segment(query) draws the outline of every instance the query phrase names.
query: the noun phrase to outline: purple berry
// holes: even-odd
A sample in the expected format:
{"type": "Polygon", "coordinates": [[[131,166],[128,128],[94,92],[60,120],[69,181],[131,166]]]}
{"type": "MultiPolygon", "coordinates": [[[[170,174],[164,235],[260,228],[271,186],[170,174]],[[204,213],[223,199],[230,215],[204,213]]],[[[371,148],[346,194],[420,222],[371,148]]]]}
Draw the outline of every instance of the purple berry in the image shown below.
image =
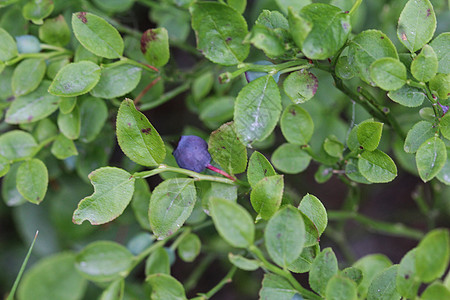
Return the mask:
{"type": "Polygon", "coordinates": [[[202,172],[210,163],[211,157],[208,151],[208,146],[206,142],[201,138],[197,136],[187,135],[189,136],[182,136],[173,154],[179,166],[179,167],[197,172],[202,172]]]}

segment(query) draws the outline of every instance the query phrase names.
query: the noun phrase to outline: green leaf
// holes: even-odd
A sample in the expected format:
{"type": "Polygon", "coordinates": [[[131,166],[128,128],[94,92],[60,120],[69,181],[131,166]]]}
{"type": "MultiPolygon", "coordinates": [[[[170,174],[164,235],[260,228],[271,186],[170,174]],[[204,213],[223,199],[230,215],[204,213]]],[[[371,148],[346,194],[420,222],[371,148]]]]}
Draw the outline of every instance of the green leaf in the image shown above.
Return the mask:
{"type": "Polygon", "coordinates": [[[364,151],[361,155],[358,162],[358,168],[361,173],[365,178],[371,182],[376,183],[384,183],[392,181],[397,175],[397,168],[394,162],[388,155],[378,149],[373,151],[364,151]]]}
{"type": "Polygon", "coordinates": [[[236,202],[237,198],[237,186],[223,183],[215,182],[209,182],[209,189],[205,183],[200,187],[204,187],[203,191],[202,202],[202,207],[206,210],[208,210],[209,204],[209,200],[215,198],[221,198],[232,202],[236,202]]]}
{"type": "Polygon", "coordinates": [[[145,57],[147,61],[152,65],[156,67],[161,67],[168,63],[170,57],[168,33],[166,28],[157,28],[155,29],[149,29],[142,34],[141,41],[141,50],[145,57]]]}
{"type": "Polygon", "coordinates": [[[450,158],[448,155],[447,160],[444,166],[436,176],[437,179],[443,183],[447,185],[450,185],[450,158]]]}
{"type": "Polygon", "coordinates": [[[309,283],[312,289],[321,295],[325,297],[326,288],[329,281],[338,271],[337,259],[332,249],[330,248],[324,248],[321,252],[316,258],[312,264],[311,269],[309,275],[309,283]]]}
{"type": "Polygon", "coordinates": [[[4,157],[0,155],[0,178],[7,174],[9,172],[10,168],[10,164],[9,160],[4,157]]]}
{"type": "Polygon", "coordinates": [[[305,170],[308,166],[310,162],[311,158],[307,152],[301,149],[301,147],[293,144],[285,143],[276,149],[273,153],[271,160],[274,166],[279,170],[287,174],[296,174],[301,172],[305,170]]]}
{"type": "Polygon", "coordinates": [[[256,185],[259,181],[265,177],[276,175],[276,173],[273,167],[264,155],[257,151],[255,151],[251,156],[249,161],[247,173],[248,181],[252,187],[256,185]]]}
{"type": "Polygon", "coordinates": [[[48,182],[48,173],[47,168],[41,160],[37,159],[32,159],[22,163],[19,168],[17,172],[16,179],[17,189],[24,198],[34,204],[39,204],[44,198],[47,190],[48,182]]]}
{"type": "Polygon", "coordinates": [[[340,142],[336,136],[332,135],[330,135],[324,140],[323,145],[323,149],[327,155],[331,156],[332,157],[341,158],[343,154],[344,149],[344,145],[340,142]]]}
{"type": "Polygon", "coordinates": [[[293,144],[302,145],[306,145],[310,140],[313,134],[314,128],[314,124],[312,119],[308,112],[302,108],[298,105],[293,104],[286,107],[281,117],[280,125],[283,135],[289,143],[293,144]]]}
{"type": "Polygon", "coordinates": [[[164,181],[155,188],[150,199],[149,212],[149,218],[151,227],[154,234],[161,240],[166,238],[176,232],[184,223],[191,214],[196,201],[196,192],[193,179],[187,178],[172,178],[164,181]]]}
{"type": "Polygon", "coordinates": [[[432,5],[429,0],[410,0],[405,6],[400,15],[398,22],[397,35],[401,43],[411,52],[415,52],[420,49],[432,39],[436,26],[436,17],[432,5]]]}
{"type": "Polygon", "coordinates": [[[22,12],[25,19],[30,20],[34,23],[40,25],[43,23],[43,19],[47,17],[52,13],[54,6],[54,4],[52,0],[32,0],[23,6],[22,12]]]}
{"type": "Polygon", "coordinates": [[[438,60],[436,54],[431,46],[425,45],[422,50],[419,54],[413,61],[411,65],[411,72],[414,77],[418,80],[422,82],[427,82],[435,76],[437,72],[438,68],[438,60]]]}
{"type": "Polygon", "coordinates": [[[393,300],[395,299],[400,300],[401,296],[398,293],[396,289],[396,281],[395,281],[397,274],[398,265],[395,265],[388,268],[374,277],[369,287],[367,297],[368,300],[393,300]]]}
{"type": "Polygon", "coordinates": [[[320,236],[324,231],[328,222],[326,210],[325,208],[319,199],[313,195],[306,194],[302,199],[299,205],[298,209],[312,221],[317,230],[320,236]]]}
{"type": "Polygon", "coordinates": [[[15,40],[11,36],[6,30],[0,27],[0,39],[2,42],[0,45],[0,61],[5,62],[17,56],[18,52],[15,40]]]}
{"type": "Polygon", "coordinates": [[[348,267],[344,269],[341,274],[345,277],[350,279],[358,285],[362,282],[363,276],[362,272],[360,269],[353,267],[348,267]]]}
{"type": "Polygon", "coordinates": [[[93,225],[100,225],[111,221],[121,215],[131,200],[134,190],[134,184],[135,178],[129,173],[121,169],[113,167],[104,167],[96,170],[89,174],[89,179],[94,187],[94,193],[90,196],[86,197],[80,201],[77,208],[74,212],[72,221],[76,224],[81,224],[84,220],[88,220],[93,225]]]}
{"type": "Polygon", "coordinates": [[[208,150],[214,160],[229,174],[236,174],[244,172],[247,166],[247,151],[245,145],[241,143],[236,133],[234,123],[230,122],[222,125],[219,129],[211,133],[208,144],[208,150]]]}
{"type": "Polygon", "coordinates": [[[248,259],[240,255],[235,255],[229,252],[228,257],[230,262],[234,265],[240,269],[247,271],[254,271],[258,269],[259,268],[259,264],[257,260],[252,259],[248,259]]]}
{"type": "Polygon", "coordinates": [[[363,275],[362,281],[358,287],[358,294],[361,298],[365,298],[367,294],[368,289],[374,277],[381,273],[385,269],[392,265],[392,262],[385,256],[381,254],[372,254],[363,257],[353,264],[353,266],[361,270],[363,275]]]}
{"type": "Polygon", "coordinates": [[[62,134],[60,134],[53,143],[51,149],[51,153],[57,158],[61,160],[65,159],[74,155],[78,155],[78,152],[73,141],[69,139],[62,134]]]}
{"type": "Polygon", "coordinates": [[[1,195],[5,204],[10,207],[15,206],[19,206],[23,204],[27,201],[19,192],[16,185],[16,176],[20,163],[16,163],[11,165],[8,172],[2,181],[1,191],[1,195]]]}
{"type": "Polygon", "coordinates": [[[326,300],[358,300],[357,293],[357,288],[355,282],[341,275],[334,275],[328,282],[325,293],[326,300]]]}
{"type": "Polygon", "coordinates": [[[156,300],[185,300],[187,299],[185,295],[184,287],[181,283],[171,276],[166,274],[154,274],[147,277],[146,280],[152,287],[151,299],[156,300]]]}
{"type": "Polygon", "coordinates": [[[210,60],[215,63],[223,65],[235,65],[245,60],[249,53],[249,45],[242,43],[248,32],[246,21],[239,13],[232,8],[224,4],[199,1],[189,7],[192,18],[192,27],[196,33],[197,43],[197,48],[210,60]]]}
{"type": "Polygon", "coordinates": [[[439,125],[439,127],[440,131],[445,138],[449,140],[450,140],[450,114],[445,114],[441,119],[439,125]]]}
{"type": "Polygon", "coordinates": [[[298,258],[291,263],[288,267],[288,268],[291,272],[298,273],[304,273],[309,271],[312,264],[314,260],[320,251],[318,242],[314,245],[309,247],[304,247],[302,252],[298,258]]]}
{"type": "Polygon", "coordinates": [[[313,26],[313,23],[307,19],[299,15],[295,9],[288,7],[288,20],[290,29],[292,36],[292,38],[297,46],[301,48],[306,38],[311,31],[313,26]]]}
{"type": "Polygon", "coordinates": [[[370,67],[372,63],[381,58],[388,57],[398,59],[397,50],[391,41],[383,32],[376,30],[367,30],[358,34],[350,43],[348,53],[348,58],[358,76],[364,81],[372,85],[375,85],[370,75],[370,67]]]}
{"type": "Polygon", "coordinates": [[[108,110],[107,106],[103,100],[101,99],[91,97],[87,97],[82,100],[79,106],[80,124],[80,130],[79,139],[83,142],[88,143],[94,140],[98,135],[101,131],[108,117],[108,110]]]}
{"type": "Polygon", "coordinates": [[[285,300],[289,300],[296,299],[292,297],[294,297],[297,293],[297,292],[286,279],[278,275],[273,274],[269,273],[265,273],[261,289],[259,293],[260,299],[270,299],[285,300]]]}
{"type": "Polygon", "coordinates": [[[235,106],[234,98],[229,96],[222,96],[218,97],[212,96],[214,97],[209,97],[202,102],[199,108],[199,117],[209,128],[214,129],[233,118],[234,104],[235,106]]]}
{"type": "Polygon", "coordinates": [[[16,98],[12,103],[6,114],[5,121],[10,124],[18,124],[35,122],[48,116],[58,109],[59,97],[49,94],[47,91],[51,81],[44,80],[36,90],[27,95],[16,98]]]}
{"type": "Polygon", "coordinates": [[[344,12],[340,9],[331,5],[323,3],[315,3],[306,6],[301,9],[299,15],[308,21],[312,24],[312,28],[300,46],[302,51],[305,56],[311,59],[326,59],[331,57],[337,53],[339,49],[343,47],[347,40],[348,36],[351,31],[350,15],[344,12]]]}
{"type": "Polygon", "coordinates": [[[284,90],[287,96],[296,104],[303,103],[311,99],[316,93],[318,86],[318,81],[316,77],[311,73],[304,69],[299,71],[293,72],[284,80],[283,85],[284,90]]]}
{"type": "Polygon", "coordinates": [[[97,282],[108,282],[126,276],[133,263],[133,255],[123,246],[117,243],[109,241],[96,241],[88,245],[76,255],[76,259],[75,266],[82,276],[90,280],[97,282]]]}
{"type": "Polygon", "coordinates": [[[148,216],[149,206],[151,195],[150,189],[148,184],[145,179],[137,179],[135,182],[135,189],[131,203],[131,206],[134,212],[136,219],[142,228],[150,231],[151,229],[148,216]]]}
{"type": "Polygon", "coordinates": [[[139,82],[141,78],[142,69],[138,67],[124,64],[122,65],[107,67],[102,68],[101,73],[100,79],[93,89],[89,92],[95,97],[108,99],[121,97],[135,89],[139,82]]]}
{"type": "Polygon", "coordinates": [[[437,36],[430,44],[431,48],[432,47],[436,54],[438,61],[438,73],[441,73],[446,74],[450,73],[450,54],[449,56],[450,50],[450,33],[448,32],[444,32],[437,36]]]}
{"type": "Polygon", "coordinates": [[[66,114],[71,113],[76,106],[77,102],[77,98],[75,97],[66,97],[62,99],[61,100],[59,103],[59,108],[61,113],[66,114]]]}
{"type": "Polygon", "coordinates": [[[62,133],[68,138],[73,140],[78,139],[79,135],[80,135],[81,125],[81,121],[78,107],[75,107],[70,113],[66,114],[59,113],[58,115],[57,122],[59,128],[61,132],[62,133]]]}
{"type": "Polygon", "coordinates": [[[14,71],[12,78],[12,89],[15,96],[25,95],[35,90],[40,84],[45,74],[46,68],[45,60],[41,58],[30,58],[22,61],[18,65],[14,71]]]}
{"type": "Polygon", "coordinates": [[[438,74],[430,80],[429,85],[430,88],[432,92],[440,98],[442,99],[446,99],[449,97],[450,93],[450,74],[438,74]]]}
{"type": "Polygon", "coordinates": [[[33,136],[26,132],[19,130],[12,130],[5,133],[0,136],[0,155],[12,162],[22,160],[26,158],[31,157],[34,153],[38,146],[33,136]]]}
{"type": "Polygon", "coordinates": [[[272,76],[268,75],[252,81],[241,90],[237,97],[235,105],[234,118],[237,135],[244,144],[250,144],[256,141],[261,141],[268,137],[275,127],[278,121],[281,110],[281,97],[276,83],[272,76]]]}
{"type": "Polygon", "coordinates": [[[418,292],[421,283],[419,278],[417,276],[417,271],[415,266],[416,256],[416,249],[411,249],[402,259],[398,267],[396,279],[396,287],[399,294],[403,297],[411,299],[415,298],[418,292]]]}
{"type": "Polygon", "coordinates": [[[358,160],[354,158],[350,158],[347,162],[346,166],[345,167],[345,173],[347,177],[353,181],[360,183],[367,184],[371,184],[371,182],[366,179],[361,173],[358,166],[358,160]]]}
{"type": "Polygon", "coordinates": [[[233,246],[239,248],[248,248],[254,241],[255,230],[253,220],[249,213],[241,206],[236,203],[224,199],[214,198],[210,200],[209,208],[215,227],[224,240],[233,246]]]}
{"type": "Polygon", "coordinates": [[[449,263],[450,251],[450,246],[449,233],[448,229],[435,229],[428,233],[419,244],[416,249],[416,253],[415,266],[417,271],[417,275],[422,282],[428,283],[442,276],[447,268],[449,263]]]}
{"type": "Polygon", "coordinates": [[[123,296],[125,283],[123,278],[117,280],[112,282],[108,287],[104,289],[99,299],[100,300],[111,300],[122,299],[123,296]]]}
{"type": "Polygon", "coordinates": [[[206,97],[210,92],[213,87],[215,78],[214,79],[214,74],[211,72],[205,72],[198,77],[194,79],[192,86],[192,92],[193,96],[196,101],[200,100],[206,97]]]}
{"type": "Polygon", "coordinates": [[[285,47],[284,42],[280,36],[278,36],[276,32],[260,24],[255,24],[247,37],[245,41],[252,44],[255,47],[264,51],[265,54],[270,58],[276,58],[282,56],[286,51],[285,47]]]}
{"type": "Polygon", "coordinates": [[[194,261],[196,257],[200,254],[201,246],[201,241],[197,235],[193,233],[191,233],[183,238],[179,245],[177,249],[178,251],[178,255],[182,260],[186,262],[190,262],[194,261]]]}
{"type": "Polygon", "coordinates": [[[424,142],[417,151],[416,156],[417,170],[418,168],[419,175],[424,182],[428,181],[435,177],[443,167],[446,162],[447,158],[447,152],[445,144],[440,138],[436,137],[432,137],[424,142]]]}
{"type": "Polygon", "coordinates": [[[348,56],[341,55],[338,59],[335,68],[336,75],[340,78],[345,80],[352,79],[355,75],[353,68],[349,61],[348,56]]]}
{"type": "Polygon", "coordinates": [[[81,62],[71,63],[63,67],[57,74],[48,90],[53,95],[65,97],[71,97],[81,95],[86,93],[93,89],[100,79],[101,70],[99,66],[92,62],[88,61],[79,61],[81,62]]]}
{"type": "Polygon", "coordinates": [[[301,214],[297,209],[290,205],[286,205],[276,213],[269,221],[264,232],[265,245],[270,256],[275,263],[284,268],[287,268],[287,266],[300,256],[301,252],[302,252],[305,240],[305,227],[301,214]]]}
{"type": "Polygon", "coordinates": [[[404,85],[404,86],[397,90],[388,92],[388,97],[395,102],[407,107],[416,107],[421,106],[423,102],[426,98],[426,94],[421,90],[417,88],[406,85],[404,85]]]}
{"type": "Polygon", "coordinates": [[[103,19],[93,14],[85,12],[79,12],[72,14],[72,28],[75,36],[80,43],[88,50],[98,56],[112,59],[121,57],[124,49],[124,43],[119,33],[116,29],[103,19]]]}
{"type": "Polygon", "coordinates": [[[407,136],[405,140],[404,147],[405,152],[410,153],[416,153],[420,146],[427,140],[435,136],[437,129],[432,123],[425,121],[420,121],[414,125],[408,132],[407,136]]]}
{"type": "Polygon", "coordinates": [[[231,7],[233,8],[240,13],[243,14],[245,10],[247,2],[247,0],[227,0],[227,4],[231,7]]]}
{"type": "Polygon", "coordinates": [[[188,12],[183,9],[179,9],[174,6],[164,2],[159,5],[152,8],[150,14],[150,18],[156,22],[159,27],[163,27],[167,29],[169,36],[170,40],[179,42],[184,43],[190,32],[190,16],[188,12]]]}
{"type": "Polygon", "coordinates": [[[58,17],[45,20],[43,25],[39,27],[39,39],[48,44],[62,47],[67,45],[70,41],[71,36],[71,32],[69,27],[64,18],[63,15],[59,15],[58,17]]]}
{"type": "Polygon", "coordinates": [[[305,6],[309,4],[313,1],[309,0],[276,0],[276,2],[281,11],[285,14],[287,14],[290,6],[295,7],[295,9],[299,10],[305,6]]]}
{"type": "Polygon", "coordinates": [[[423,300],[443,300],[450,299],[450,290],[446,288],[446,286],[439,282],[435,282],[428,286],[422,294],[420,299],[423,300]]]}
{"type": "Polygon", "coordinates": [[[365,150],[370,151],[374,151],[378,146],[382,135],[383,123],[370,121],[366,121],[358,125],[357,130],[357,138],[359,143],[365,150]]]}
{"type": "Polygon", "coordinates": [[[148,120],[145,115],[138,111],[135,107],[133,101],[127,99],[122,102],[118,112],[116,124],[116,132],[119,145],[124,153],[132,160],[140,165],[149,166],[155,166],[161,163],[165,157],[165,146],[159,134],[148,120]]]}
{"type": "Polygon", "coordinates": [[[58,300],[62,299],[73,300],[78,300],[83,299],[87,285],[87,281],[75,270],[75,255],[69,252],[63,252],[46,257],[40,260],[29,269],[25,274],[18,290],[18,299],[39,299],[58,300]]]}
{"type": "Polygon", "coordinates": [[[370,67],[370,75],[373,81],[381,88],[388,91],[396,90],[402,87],[406,82],[407,77],[406,74],[406,67],[399,60],[389,57],[384,57],[386,58],[381,58],[372,63],[370,67]]]}
{"type": "Polygon", "coordinates": [[[170,261],[168,252],[162,247],[158,247],[155,251],[151,253],[151,255],[147,258],[145,266],[145,274],[146,276],[159,273],[166,274],[170,275],[170,261]]]}
{"type": "Polygon", "coordinates": [[[254,209],[258,214],[257,220],[259,217],[263,219],[268,220],[276,213],[281,204],[283,194],[284,184],[283,175],[275,175],[267,177],[263,177],[258,183],[253,186],[251,191],[250,196],[251,203],[254,209]]]}

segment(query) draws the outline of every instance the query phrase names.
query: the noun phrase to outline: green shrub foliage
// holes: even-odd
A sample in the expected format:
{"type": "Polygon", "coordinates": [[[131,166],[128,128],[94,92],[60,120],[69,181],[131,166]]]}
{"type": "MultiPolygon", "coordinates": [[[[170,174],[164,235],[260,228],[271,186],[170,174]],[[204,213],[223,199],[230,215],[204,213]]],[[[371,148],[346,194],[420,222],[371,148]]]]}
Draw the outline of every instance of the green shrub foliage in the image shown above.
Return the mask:
{"type": "Polygon", "coordinates": [[[322,1],[300,0],[227,0],[207,1],[185,0],[0,0],[0,162],[2,227],[15,228],[26,243],[31,242],[35,230],[41,231],[31,249],[32,267],[19,270],[18,260],[24,255],[11,234],[1,233],[0,256],[14,258],[0,287],[10,291],[2,295],[11,299],[211,299],[233,279],[252,297],[263,299],[450,299],[449,253],[450,243],[448,223],[450,212],[450,63],[449,2],[442,0],[334,0],[322,1]],[[361,189],[390,197],[386,184],[400,179],[403,175],[423,182],[408,188],[417,205],[407,204],[427,221],[427,228],[404,224],[400,215],[391,216],[390,223],[360,214],[358,205],[367,195],[361,189]],[[371,254],[355,260],[347,239],[346,221],[350,219],[371,231],[413,240],[416,246],[393,262],[383,254],[371,254]],[[330,180],[344,183],[349,193],[341,208],[312,194],[311,180],[324,185],[330,180]],[[230,269],[215,286],[196,286],[206,269],[230,269]],[[188,273],[181,264],[195,264],[188,273]],[[294,274],[307,273],[305,282],[294,274]],[[170,117],[170,129],[162,120],[170,117]]]}

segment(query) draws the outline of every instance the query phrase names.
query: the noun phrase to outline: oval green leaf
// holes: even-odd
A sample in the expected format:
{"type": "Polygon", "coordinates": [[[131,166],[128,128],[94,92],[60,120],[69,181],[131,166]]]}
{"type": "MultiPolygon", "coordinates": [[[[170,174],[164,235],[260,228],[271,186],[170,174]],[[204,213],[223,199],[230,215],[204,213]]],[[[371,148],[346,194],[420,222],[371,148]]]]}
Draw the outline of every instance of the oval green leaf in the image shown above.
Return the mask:
{"type": "Polygon", "coordinates": [[[372,63],[370,67],[370,75],[373,81],[381,88],[388,91],[396,90],[402,87],[406,82],[406,67],[399,60],[389,57],[384,57],[386,58],[381,58],[372,63]]]}
{"type": "Polygon", "coordinates": [[[79,137],[80,141],[87,143],[91,142],[96,138],[103,128],[108,117],[108,109],[106,104],[104,100],[96,98],[91,97],[87,97],[82,100],[79,106],[80,124],[80,132],[79,137]]]}
{"type": "Polygon", "coordinates": [[[329,281],[326,288],[325,295],[326,300],[354,300],[358,299],[357,294],[357,288],[355,282],[354,282],[348,278],[338,275],[334,275],[329,281]]]}
{"type": "Polygon", "coordinates": [[[331,248],[324,248],[320,253],[315,259],[311,266],[311,269],[309,275],[309,283],[312,289],[321,295],[325,295],[327,285],[329,280],[338,272],[338,268],[336,256],[331,248]]]}
{"type": "Polygon", "coordinates": [[[217,162],[228,174],[236,174],[244,172],[247,166],[247,151],[246,147],[239,139],[236,133],[234,123],[230,122],[223,125],[218,129],[211,133],[208,144],[208,150],[215,162],[217,162]]]}
{"type": "Polygon", "coordinates": [[[33,136],[26,132],[19,130],[13,130],[0,135],[0,155],[1,155],[12,162],[24,159],[33,155],[38,146],[33,136]]]}
{"type": "Polygon", "coordinates": [[[420,146],[427,140],[435,136],[437,129],[433,124],[427,121],[420,121],[414,125],[408,132],[405,140],[404,147],[404,151],[408,153],[416,153],[420,146]]]}
{"type": "Polygon", "coordinates": [[[6,30],[0,27],[0,39],[2,42],[0,45],[0,61],[4,62],[9,60],[13,58],[18,55],[18,52],[15,40],[13,38],[6,30]]]}
{"type": "Polygon", "coordinates": [[[183,285],[181,283],[171,276],[166,274],[162,274],[154,274],[147,277],[146,280],[152,287],[151,299],[156,300],[187,300],[184,289],[183,285]]]}
{"type": "Polygon", "coordinates": [[[281,204],[283,194],[284,184],[283,175],[275,175],[267,177],[263,177],[258,183],[253,186],[251,191],[250,196],[251,203],[254,209],[258,214],[258,218],[269,220],[277,211],[281,204]]]}
{"type": "Polygon", "coordinates": [[[397,168],[394,162],[388,155],[378,149],[373,151],[364,151],[361,155],[358,161],[358,168],[361,173],[365,178],[371,182],[376,183],[384,183],[392,181],[397,175],[397,168]]]}
{"type": "Polygon", "coordinates": [[[54,2],[51,0],[42,0],[38,1],[30,1],[24,5],[22,9],[23,17],[28,20],[30,20],[34,23],[39,25],[43,23],[43,21],[42,20],[51,14],[54,8],[54,2]]]}
{"type": "Polygon", "coordinates": [[[40,84],[45,74],[46,68],[45,60],[41,58],[30,58],[24,60],[18,64],[14,71],[11,84],[14,95],[17,96],[25,95],[35,90],[40,84]]]}
{"type": "Polygon", "coordinates": [[[101,70],[99,66],[92,62],[88,61],[79,61],[81,62],[71,63],[64,66],[57,74],[47,92],[57,96],[70,97],[81,95],[87,93],[97,84],[100,79],[101,70]]]}
{"type": "Polygon", "coordinates": [[[258,269],[259,268],[259,264],[257,260],[249,259],[244,257],[240,255],[236,255],[229,252],[228,257],[229,261],[234,265],[240,269],[247,271],[254,271],[258,269]]]}
{"type": "Polygon", "coordinates": [[[141,50],[144,55],[146,60],[153,66],[157,67],[161,67],[168,63],[170,57],[168,33],[166,28],[158,28],[154,29],[149,29],[142,34],[141,41],[141,50]]]}
{"type": "Polygon", "coordinates": [[[127,99],[122,102],[118,112],[116,124],[116,132],[119,145],[124,153],[132,160],[137,163],[146,166],[155,166],[159,164],[164,160],[166,152],[164,144],[159,134],[145,116],[135,108],[133,101],[127,99]]]}
{"type": "Polygon", "coordinates": [[[409,0],[406,4],[400,15],[398,22],[397,36],[402,44],[411,52],[415,52],[420,49],[432,39],[436,26],[436,17],[432,5],[429,0],[409,0]]]}
{"type": "Polygon", "coordinates": [[[193,179],[187,178],[172,178],[164,181],[155,188],[151,196],[149,208],[149,218],[151,227],[154,234],[161,240],[175,233],[184,223],[191,214],[196,201],[196,192],[193,179]]]}
{"type": "Polygon", "coordinates": [[[359,143],[365,150],[370,151],[374,151],[378,146],[382,135],[383,123],[370,121],[367,121],[362,123],[357,126],[357,138],[359,143]]]}
{"type": "Polygon", "coordinates": [[[430,44],[431,48],[432,47],[436,54],[438,61],[438,73],[441,73],[446,74],[450,73],[450,32],[444,32],[437,36],[430,44]]]}
{"type": "Polygon", "coordinates": [[[86,49],[98,56],[112,59],[121,57],[124,49],[124,44],[122,38],[116,29],[103,19],[93,14],[85,12],[78,12],[73,14],[72,15],[72,28],[77,39],[86,49]]]}
{"type": "Polygon", "coordinates": [[[395,102],[407,107],[417,107],[421,105],[426,98],[426,94],[421,90],[417,88],[406,85],[404,85],[404,86],[397,90],[388,92],[388,97],[395,102]]]}
{"type": "Polygon", "coordinates": [[[59,130],[68,138],[74,140],[79,138],[81,127],[81,122],[80,115],[78,107],[75,107],[71,112],[67,114],[59,113],[57,118],[57,122],[59,130]]]}
{"type": "Polygon", "coordinates": [[[301,172],[305,170],[308,166],[311,160],[311,158],[307,152],[301,149],[301,147],[293,144],[285,143],[276,149],[273,153],[271,160],[274,166],[279,170],[287,174],[296,174],[301,172]]]}
{"type": "Polygon", "coordinates": [[[202,2],[196,2],[189,8],[192,18],[192,27],[196,33],[197,43],[197,47],[203,54],[207,58],[213,62],[223,65],[235,65],[245,60],[249,53],[249,45],[243,43],[244,39],[248,33],[247,24],[243,16],[232,8],[222,3],[202,2]]]}
{"type": "Polygon", "coordinates": [[[413,61],[411,65],[411,72],[414,77],[418,80],[422,82],[427,82],[435,76],[438,70],[438,59],[432,47],[428,45],[425,45],[422,50],[419,54],[413,61]]]}
{"type": "Polygon", "coordinates": [[[424,142],[417,151],[416,156],[416,162],[419,175],[424,182],[428,181],[435,177],[443,167],[446,162],[447,158],[447,150],[444,142],[440,138],[436,137],[432,137],[424,142]]]}
{"type": "Polygon", "coordinates": [[[272,76],[268,75],[252,81],[241,90],[237,97],[235,105],[234,118],[237,135],[244,144],[250,144],[256,141],[264,140],[274,129],[278,121],[281,110],[281,97],[276,83],[272,76]]]}
{"type": "Polygon", "coordinates": [[[138,67],[131,65],[124,64],[122,65],[107,67],[102,68],[101,73],[100,79],[93,89],[89,92],[95,97],[108,99],[121,97],[135,89],[139,82],[141,78],[142,69],[138,67]]]}
{"type": "Polygon", "coordinates": [[[60,134],[53,143],[51,149],[51,153],[57,158],[61,160],[63,160],[69,157],[76,155],[78,155],[78,152],[75,145],[73,141],[62,134],[60,134]]]}
{"type": "Polygon", "coordinates": [[[16,179],[17,188],[21,195],[27,200],[35,204],[39,204],[44,198],[47,190],[48,182],[48,173],[47,168],[41,160],[37,159],[31,159],[21,164],[17,172],[16,179]]]}
{"type": "Polygon", "coordinates": [[[247,173],[248,181],[252,187],[256,185],[259,181],[265,177],[276,175],[276,173],[273,167],[264,155],[257,151],[255,151],[251,156],[249,161],[247,173]]]}
{"type": "Polygon", "coordinates": [[[301,252],[302,252],[305,240],[305,226],[300,212],[294,207],[290,205],[286,205],[276,213],[269,221],[264,232],[265,245],[270,256],[275,263],[284,268],[287,268],[287,266],[300,256],[301,252]]]}
{"type": "Polygon", "coordinates": [[[318,81],[316,77],[311,73],[304,69],[296,72],[292,72],[283,82],[283,87],[286,94],[295,104],[303,103],[311,99],[315,94],[318,88],[318,81]]]}
{"type": "Polygon", "coordinates": [[[308,112],[302,108],[298,105],[289,105],[284,111],[281,117],[280,121],[280,125],[283,135],[289,143],[293,144],[302,145],[306,145],[310,140],[313,134],[314,128],[314,124],[312,119],[308,112]]]}
{"type": "Polygon", "coordinates": [[[84,220],[88,220],[93,225],[100,225],[111,221],[121,215],[131,200],[134,190],[134,184],[135,178],[129,173],[121,169],[113,167],[104,167],[94,171],[89,174],[89,179],[94,187],[94,193],[90,196],[86,197],[80,201],[76,210],[74,211],[72,221],[76,224],[81,224],[84,220]]]}
{"type": "Polygon", "coordinates": [[[96,241],[87,246],[77,254],[76,258],[75,267],[82,275],[84,277],[90,280],[98,282],[105,282],[112,281],[121,277],[125,277],[132,266],[133,262],[133,255],[123,246],[117,243],[109,241],[96,241]]]}
{"type": "Polygon", "coordinates": [[[147,258],[145,266],[145,273],[147,276],[153,274],[161,273],[164,274],[169,274],[170,276],[170,261],[168,252],[162,247],[159,247],[147,258]]]}
{"type": "Polygon", "coordinates": [[[411,299],[415,298],[418,292],[419,288],[421,284],[420,280],[417,276],[417,271],[415,266],[416,256],[416,249],[413,249],[404,256],[400,262],[397,273],[396,280],[396,287],[399,294],[403,297],[411,299]]]}
{"type": "Polygon", "coordinates": [[[314,224],[320,236],[323,233],[327,225],[328,221],[326,210],[321,201],[315,196],[310,194],[306,194],[302,199],[299,205],[298,209],[311,220],[314,224]]]}
{"type": "Polygon", "coordinates": [[[370,285],[368,289],[367,300],[390,300],[399,299],[402,297],[398,293],[396,289],[396,282],[395,280],[397,275],[398,265],[395,265],[388,268],[376,276],[375,276],[370,285]]]}
{"type": "Polygon", "coordinates": [[[194,261],[196,257],[200,254],[201,246],[201,241],[197,235],[193,233],[191,233],[183,238],[179,245],[177,249],[178,255],[182,260],[186,262],[190,262],[194,261]]]}
{"type": "Polygon", "coordinates": [[[233,246],[239,248],[248,248],[254,241],[255,230],[253,220],[248,211],[238,204],[224,199],[216,198],[210,199],[209,208],[215,227],[224,240],[233,246]]]}

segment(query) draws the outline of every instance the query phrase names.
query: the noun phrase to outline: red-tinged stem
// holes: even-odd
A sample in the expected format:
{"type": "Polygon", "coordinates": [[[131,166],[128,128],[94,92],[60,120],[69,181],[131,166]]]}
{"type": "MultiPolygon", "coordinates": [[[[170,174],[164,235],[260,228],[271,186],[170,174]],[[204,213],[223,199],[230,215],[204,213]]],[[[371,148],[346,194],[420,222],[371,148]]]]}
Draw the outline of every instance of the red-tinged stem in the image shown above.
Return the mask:
{"type": "Polygon", "coordinates": [[[149,68],[155,71],[155,72],[159,72],[159,69],[153,66],[147,64],[143,64],[145,65],[149,68]]]}
{"type": "Polygon", "coordinates": [[[233,181],[236,181],[236,178],[230,175],[224,171],[217,168],[209,164],[205,167],[207,168],[226,177],[233,181]]]}
{"type": "Polygon", "coordinates": [[[137,104],[140,100],[155,84],[161,80],[161,78],[159,75],[158,77],[148,84],[141,92],[136,98],[134,101],[134,104],[137,104]]]}

